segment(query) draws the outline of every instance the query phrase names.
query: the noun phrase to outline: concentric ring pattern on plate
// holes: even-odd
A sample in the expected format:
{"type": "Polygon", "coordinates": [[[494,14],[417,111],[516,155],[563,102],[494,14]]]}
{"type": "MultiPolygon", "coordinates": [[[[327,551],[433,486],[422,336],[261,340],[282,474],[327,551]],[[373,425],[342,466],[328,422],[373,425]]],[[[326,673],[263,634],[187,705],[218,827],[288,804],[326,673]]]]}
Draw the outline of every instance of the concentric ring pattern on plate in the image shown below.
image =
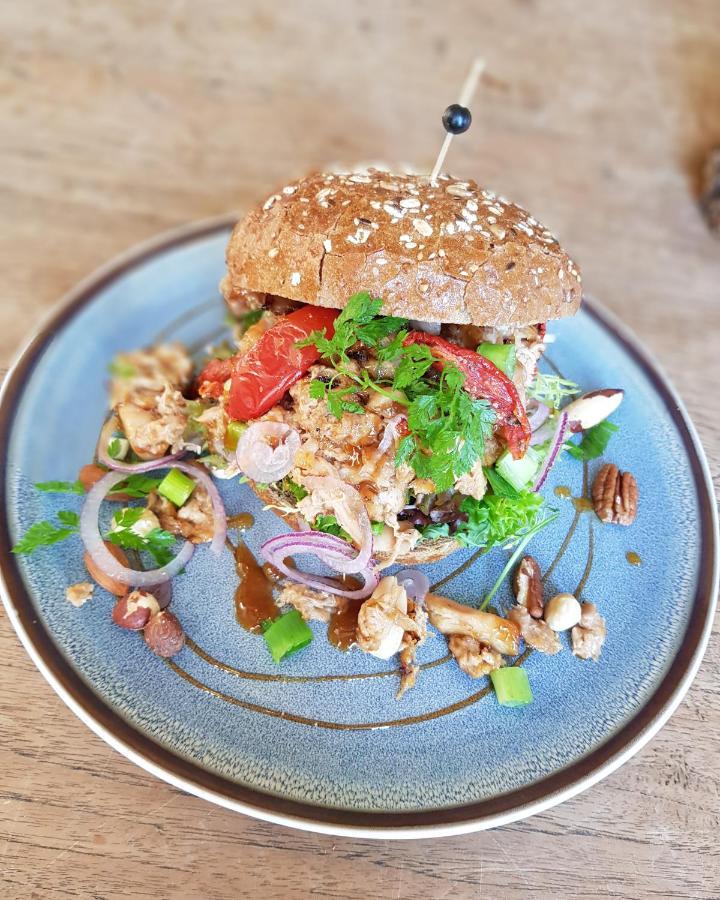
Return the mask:
{"type": "MultiPolygon", "coordinates": [[[[201,549],[176,584],[173,606],[192,640],[170,666],[147,652],[140,637],[116,629],[108,619],[112,599],[101,590],[79,611],[64,600],[64,588],[84,576],[79,545],[70,541],[30,557],[15,558],[4,549],[1,562],[7,610],[28,651],[51,684],[92,729],[148,770],[185,789],[244,812],[301,827],[334,832],[406,837],[457,832],[495,825],[542,809],[592,784],[638,749],[660,726],[682,697],[699,663],[712,619],[716,579],[716,523],[706,467],[693,431],[675,395],[631,337],[593,303],[576,317],[553,325],[552,363],[586,389],[617,385],[627,390],[608,457],[636,475],[642,498],[637,524],[630,529],[605,527],[552,492],[560,484],[582,493],[583,465],[567,457],[554,469],[546,494],[560,516],[532,547],[544,570],[552,565],[547,590],[573,590],[584,580],[583,596],[596,602],[608,621],[608,642],[599,664],[577,661],[566,647],[558,657],[531,656],[525,661],[536,701],[522,711],[499,708],[484,681],[472,681],[444,658],[445,642],[437,635],[424,646],[420,662],[429,663],[414,689],[396,702],[393,666],[357,653],[341,654],[326,643],[320,624],[311,647],[278,669],[269,659],[261,639],[242,630],[234,621],[233,594],[236,578],[230,553],[218,561],[201,549]],[[628,565],[627,551],[639,554],[641,566],[628,565]]],[[[222,305],[217,293],[229,223],[214,222],[163,237],[107,267],[76,290],[26,350],[5,384],[0,419],[5,454],[2,477],[2,547],[7,548],[30,523],[79,501],[34,492],[33,481],[71,478],[90,457],[105,407],[107,363],[115,353],[167,337],[199,347],[222,331],[222,305]]],[[[450,578],[472,554],[467,550],[426,569],[432,581],[446,579],[442,593],[472,603],[500,571],[506,555],[502,550],[479,558],[450,578]]],[[[284,527],[244,486],[221,484],[229,512],[250,511],[258,523],[245,537],[252,550],[284,527]]],[[[497,605],[510,604],[507,591],[497,605]]]]}

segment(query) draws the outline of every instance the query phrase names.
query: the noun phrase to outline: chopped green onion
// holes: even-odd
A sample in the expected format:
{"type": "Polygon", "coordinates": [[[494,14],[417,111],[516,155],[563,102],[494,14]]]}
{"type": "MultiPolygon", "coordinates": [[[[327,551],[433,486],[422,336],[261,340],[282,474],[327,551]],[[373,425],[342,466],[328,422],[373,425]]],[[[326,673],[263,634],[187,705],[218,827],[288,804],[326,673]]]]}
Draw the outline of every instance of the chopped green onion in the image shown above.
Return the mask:
{"type": "Polygon", "coordinates": [[[536,474],[541,464],[541,459],[532,447],[528,447],[526,453],[519,459],[514,459],[507,449],[498,459],[495,467],[500,476],[514,488],[519,491],[527,487],[536,474]]]}
{"type": "Polygon", "coordinates": [[[514,343],[504,344],[496,344],[488,342],[483,342],[477,347],[477,352],[489,360],[508,377],[512,377],[514,373],[516,365],[516,347],[514,343]]]}
{"type": "Polygon", "coordinates": [[[225,439],[225,448],[232,451],[236,450],[239,439],[241,435],[248,427],[247,423],[233,420],[229,422],[226,430],[225,439]]]}
{"type": "Polygon", "coordinates": [[[291,610],[273,621],[266,627],[263,622],[263,636],[267,646],[273,658],[274,662],[278,663],[287,656],[300,650],[309,644],[313,637],[312,631],[297,610],[291,610]]]}
{"type": "Polygon", "coordinates": [[[499,704],[503,706],[518,707],[527,705],[533,701],[533,696],[526,671],[521,666],[510,666],[497,669],[489,673],[499,704]]]}
{"type": "Polygon", "coordinates": [[[178,469],[171,469],[170,471],[160,483],[157,489],[158,493],[165,497],[178,507],[183,506],[195,489],[196,484],[193,480],[178,469]]]}

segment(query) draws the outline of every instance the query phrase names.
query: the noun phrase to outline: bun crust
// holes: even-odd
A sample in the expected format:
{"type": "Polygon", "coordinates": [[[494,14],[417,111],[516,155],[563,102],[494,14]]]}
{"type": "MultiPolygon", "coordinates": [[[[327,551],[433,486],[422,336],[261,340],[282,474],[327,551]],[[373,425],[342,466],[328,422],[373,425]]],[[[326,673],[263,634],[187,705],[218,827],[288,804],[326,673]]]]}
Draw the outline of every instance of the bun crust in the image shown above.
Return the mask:
{"type": "MultiPolygon", "coordinates": [[[[415,565],[439,561],[460,548],[460,544],[452,538],[445,537],[422,543],[412,551],[398,556],[395,562],[402,564],[415,565]]],[[[255,482],[249,481],[248,485],[265,504],[276,505],[285,501],[271,486],[260,488],[255,482]]],[[[282,518],[293,530],[300,531],[299,524],[299,516],[287,513],[283,510],[273,509],[272,511],[282,518]]],[[[382,562],[388,558],[388,553],[378,553],[374,556],[378,562],[382,562]]]]}
{"type": "Polygon", "coordinates": [[[320,306],[340,308],[359,290],[383,298],[383,312],[426,321],[483,325],[527,325],[575,314],[581,303],[581,277],[576,266],[551,233],[519,207],[474,183],[441,175],[433,186],[427,176],[399,175],[373,170],[358,175],[314,174],[281,189],[237,224],[227,247],[227,275],[220,287],[228,301],[249,289],[320,306]]]}

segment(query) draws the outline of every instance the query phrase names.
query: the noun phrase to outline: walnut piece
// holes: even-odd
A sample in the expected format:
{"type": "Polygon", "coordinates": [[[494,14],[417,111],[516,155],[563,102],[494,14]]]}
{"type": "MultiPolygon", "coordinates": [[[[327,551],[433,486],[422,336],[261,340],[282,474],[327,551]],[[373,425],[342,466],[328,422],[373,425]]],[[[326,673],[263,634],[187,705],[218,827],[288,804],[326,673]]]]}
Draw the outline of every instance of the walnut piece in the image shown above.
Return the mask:
{"type": "Polygon", "coordinates": [[[592,488],[592,498],[594,510],[601,521],[608,524],[630,525],[635,521],[638,505],[638,488],[636,480],[630,472],[620,472],[615,464],[607,463],[601,467],[595,478],[592,488]]]}
{"type": "Polygon", "coordinates": [[[544,605],[543,590],[540,567],[534,557],[528,555],[523,557],[515,571],[513,585],[516,598],[518,605],[526,607],[530,616],[537,619],[542,618],[544,605]]]}
{"type": "Polygon", "coordinates": [[[79,608],[92,597],[95,586],[88,582],[81,582],[70,586],[66,590],[66,599],[74,606],[79,608]]]}
{"type": "Polygon", "coordinates": [[[575,656],[582,659],[591,659],[596,662],[599,658],[606,636],[606,626],[605,621],[593,603],[587,602],[582,604],[580,623],[572,628],[571,637],[572,651],[575,656]]]}

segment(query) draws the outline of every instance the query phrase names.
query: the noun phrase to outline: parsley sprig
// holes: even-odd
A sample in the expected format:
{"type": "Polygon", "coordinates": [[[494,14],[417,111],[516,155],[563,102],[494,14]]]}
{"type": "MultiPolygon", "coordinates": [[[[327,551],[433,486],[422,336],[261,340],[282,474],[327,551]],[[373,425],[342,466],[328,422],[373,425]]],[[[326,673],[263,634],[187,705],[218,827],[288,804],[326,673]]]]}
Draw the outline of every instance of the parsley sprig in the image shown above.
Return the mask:
{"type": "Polygon", "coordinates": [[[79,531],[79,515],[72,511],[61,510],[57,514],[58,525],[48,521],[43,521],[35,523],[28,529],[18,543],[11,549],[14,554],[30,554],[40,547],[52,545],[66,539],[79,531]]]}
{"type": "Polygon", "coordinates": [[[437,492],[448,490],[460,476],[470,471],[483,453],[486,439],[490,436],[496,415],[486,400],[472,398],[463,388],[465,375],[454,365],[445,363],[436,382],[423,379],[408,388],[412,397],[408,410],[408,425],[410,432],[399,444],[396,455],[396,464],[409,463],[418,476],[433,481],[437,492]]]}
{"type": "Polygon", "coordinates": [[[146,510],[142,507],[125,508],[115,515],[113,529],[107,534],[105,539],[125,549],[149,552],[159,567],[165,565],[173,559],[174,554],[172,549],[175,543],[175,535],[160,528],[155,528],[146,535],[137,534],[132,528],[142,517],[146,510]]]}

